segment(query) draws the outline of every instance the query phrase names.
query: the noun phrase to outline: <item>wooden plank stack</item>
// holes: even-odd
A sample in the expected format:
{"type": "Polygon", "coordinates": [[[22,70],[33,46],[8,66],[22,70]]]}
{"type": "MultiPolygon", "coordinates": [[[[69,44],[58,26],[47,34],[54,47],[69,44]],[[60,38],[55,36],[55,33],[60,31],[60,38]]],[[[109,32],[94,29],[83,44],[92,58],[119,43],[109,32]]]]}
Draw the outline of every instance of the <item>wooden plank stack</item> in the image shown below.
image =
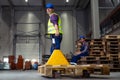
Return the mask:
{"type": "Polygon", "coordinates": [[[101,39],[93,39],[92,41],[91,39],[90,46],[90,55],[93,56],[103,56],[105,51],[105,41],[101,39]]]}
{"type": "MultiPolygon", "coordinates": [[[[82,57],[78,62],[78,64],[109,64],[110,66],[111,71],[120,71],[120,35],[106,35],[104,38],[100,39],[93,39],[89,41],[90,48],[90,52],[89,56],[82,57]]],[[[79,50],[80,48],[80,42],[78,41],[76,41],[76,47],[77,45],[76,49],[79,50]]]]}
{"type": "Polygon", "coordinates": [[[81,64],[79,65],[84,64],[97,64],[96,57],[92,56],[85,56],[87,57],[82,57],[78,62],[78,64],[81,64]]]}
{"type": "Polygon", "coordinates": [[[116,70],[120,70],[120,35],[107,35],[105,36],[106,44],[106,53],[109,58],[110,58],[110,62],[111,70],[115,71],[116,70]]]}
{"type": "MultiPolygon", "coordinates": [[[[82,57],[78,62],[78,64],[109,64],[110,60],[109,59],[106,55],[105,50],[106,52],[105,41],[104,39],[93,39],[88,41],[89,43],[89,48],[90,46],[89,52],[89,56],[82,57]]],[[[79,42],[78,44],[80,44],[79,42]]],[[[80,48],[79,47],[79,49],[80,49],[80,48]]]]}

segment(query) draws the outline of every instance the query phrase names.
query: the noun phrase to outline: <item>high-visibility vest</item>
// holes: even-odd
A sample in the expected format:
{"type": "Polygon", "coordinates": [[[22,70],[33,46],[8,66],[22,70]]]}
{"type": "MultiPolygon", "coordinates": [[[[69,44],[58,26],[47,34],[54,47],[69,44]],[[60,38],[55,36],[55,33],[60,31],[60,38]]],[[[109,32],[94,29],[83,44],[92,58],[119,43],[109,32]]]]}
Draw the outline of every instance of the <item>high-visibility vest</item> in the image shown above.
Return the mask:
{"type": "MultiPolygon", "coordinates": [[[[48,34],[55,34],[56,32],[54,25],[50,20],[49,18],[48,23],[48,34]]],[[[59,33],[63,34],[61,33],[63,33],[61,24],[61,20],[59,16],[58,17],[58,23],[59,33]]],[[[52,14],[58,15],[56,13],[51,14],[54,15],[52,14]]]]}

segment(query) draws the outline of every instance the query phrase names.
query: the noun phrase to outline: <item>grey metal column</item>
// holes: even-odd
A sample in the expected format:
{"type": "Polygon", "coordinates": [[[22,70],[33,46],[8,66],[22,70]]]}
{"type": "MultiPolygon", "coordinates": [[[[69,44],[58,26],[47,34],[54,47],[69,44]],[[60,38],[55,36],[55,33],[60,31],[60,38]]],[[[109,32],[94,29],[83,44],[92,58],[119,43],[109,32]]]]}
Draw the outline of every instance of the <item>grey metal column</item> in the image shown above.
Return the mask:
{"type": "Polygon", "coordinates": [[[43,48],[42,50],[41,39],[41,24],[39,24],[39,36],[38,34],[39,40],[39,63],[42,63],[42,52],[43,48]]]}
{"type": "Polygon", "coordinates": [[[46,10],[45,6],[46,4],[46,0],[42,0],[42,14],[43,16],[42,17],[43,21],[41,23],[41,43],[42,47],[41,58],[41,64],[42,62],[42,55],[45,55],[46,51],[46,47],[47,45],[46,44],[46,40],[44,36],[46,32],[47,28],[46,24],[47,26],[46,22],[47,24],[46,19],[46,10]]]}
{"type": "Polygon", "coordinates": [[[13,42],[13,54],[16,58],[16,43],[17,35],[14,35],[13,42]]]}
{"type": "MultiPolygon", "coordinates": [[[[10,32],[10,43],[13,44],[14,44],[14,21],[15,13],[13,8],[11,8],[11,19],[10,32]]],[[[15,45],[11,45],[9,46],[10,50],[10,54],[13,55],[14,54],[14,50],[13,46],[15,45]]]]}
{"type": "MultiPolygon", "coordinates": [[[[0,28],[2,23],[1,24],[2,19],[1,21],[2,13],[2,9],[0,4],[0,28]]],[[[1,43],[0,45],[0,51],[1,49],[1,43]]],[[[0,41],[1,39],[1,34],[0,36],[0,41]]]]}
{"type": "MultiPolygon", "coordinates": [[[[78,35],[78,29],[77,31],[78,28],[77,23],[75,19],[77,18],[76,11],[77,10],[73,9],[73,16],[75,16],[75,18],[73,18],[73,25],[74,23],[73,28],[74,26],[73,31],[73,35],[74,33],[73,40],[73,47],[77,39],[78,35]]],[[[72,52],[75,51],[75,46],[72,51],[71,49],[72,52]]]]}
{"type": "Polygon", "coordinates": [[[1,28],[1,23],[2,19],[1,21],[2,13],[2,9],[0,5],[0,26],[1,28]]]}
{"type": "Polygon", "coordinates": [[[99,22],[99,9],[98,0],[90,0],[91,2],[91,12],[92,26],[92,38],[96,38],[96,39],[100,38],[100,29],[99,25],[100,27],[99,22]]]}

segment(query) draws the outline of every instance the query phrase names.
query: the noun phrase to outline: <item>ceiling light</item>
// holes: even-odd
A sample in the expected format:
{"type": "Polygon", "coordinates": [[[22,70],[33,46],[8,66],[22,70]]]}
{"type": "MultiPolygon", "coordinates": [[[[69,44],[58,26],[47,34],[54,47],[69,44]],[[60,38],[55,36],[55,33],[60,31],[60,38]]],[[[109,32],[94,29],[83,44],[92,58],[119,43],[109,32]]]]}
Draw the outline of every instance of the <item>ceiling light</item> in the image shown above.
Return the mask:
{"type": "Polygon", "coordinates": [[[25,0],[25,2],[28,2],[28,0],[25,0]]]}
{"type": "Polygon", "coordinates": [[[66,2],[69,2],[69,0],[66,0],[66,2]]]}

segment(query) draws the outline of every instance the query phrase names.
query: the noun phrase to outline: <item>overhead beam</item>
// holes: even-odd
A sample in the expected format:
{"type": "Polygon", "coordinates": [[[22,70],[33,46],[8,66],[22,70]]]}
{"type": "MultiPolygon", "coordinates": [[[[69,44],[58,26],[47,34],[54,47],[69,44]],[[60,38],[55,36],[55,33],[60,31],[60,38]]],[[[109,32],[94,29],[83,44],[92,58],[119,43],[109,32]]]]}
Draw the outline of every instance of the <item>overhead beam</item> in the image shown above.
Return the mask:
{"type": "Polygon", "coordinates": [[[13,0],[8,0],[9,3],[12,8],[14,7],[14,5],[12,1],[13,0]]]}
{"type": "Polygon", "coordinates": [[[80,0],[75,0],[74,3],[74,8],[77,8],[79,6],[80,0]]]}
{"type": "Polygon", "coordinates": [[[115,4],[113,0],[111,0],[112,5],[115,6],[115,4]]]}
{"type": "Polygon", "coordinates": [[[46,0],[42,0],[42,9],[44,9],[45,11],[46,0]]]}
{"type": "Polygon", "coordinates": [[[0,8],[1,6],[1,0],[0,1],[0,8]]]}
{"type": "Polygon", "coordinates": [[[82,9],[86,7],[88,4],[90,0],[75,0],[74,4],[74,8],[78,9],[82,9]]]}
{"type": "Polygon", "coordinates": [[[19,37],[38,37],[42,35],[40,34],[28,34],[30,35],[24,34],[17,34],[14,36],[19,37]]]}
{"type": "Polygon", "coordinates": [[[91,0],[84,0],[83,7],[84,8],[86,8],[90,1],[91,0]]]}

